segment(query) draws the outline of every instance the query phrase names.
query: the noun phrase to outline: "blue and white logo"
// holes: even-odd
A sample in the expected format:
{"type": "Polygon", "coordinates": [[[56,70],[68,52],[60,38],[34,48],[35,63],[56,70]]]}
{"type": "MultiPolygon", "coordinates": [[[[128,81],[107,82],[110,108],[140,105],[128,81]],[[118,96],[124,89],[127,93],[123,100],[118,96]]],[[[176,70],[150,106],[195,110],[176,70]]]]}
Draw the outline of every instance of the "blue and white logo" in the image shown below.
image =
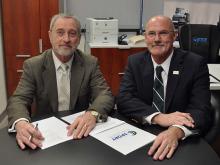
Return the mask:
{"type": "Polygon", "coordinates": [[[193,43],[197,44],[201,44],[208,43],[208,38],[204,37],[193,37],[192,39],[193,43]]]}
{"type": "Polygon", "coordinates": [[[128,135],[129,134],[133,136],[134,136],[138,133],[137,132],[133,131],[128,131],[128,135]]]}
{"type": "Polygon", "coordinates": [[[129,136],[134,136],[138,133],[136,131],[130,130],[125,130],[127,131],[123,131],[119,132],[111,137],[112,140],[115,141],[123,138],[129,136]]]}

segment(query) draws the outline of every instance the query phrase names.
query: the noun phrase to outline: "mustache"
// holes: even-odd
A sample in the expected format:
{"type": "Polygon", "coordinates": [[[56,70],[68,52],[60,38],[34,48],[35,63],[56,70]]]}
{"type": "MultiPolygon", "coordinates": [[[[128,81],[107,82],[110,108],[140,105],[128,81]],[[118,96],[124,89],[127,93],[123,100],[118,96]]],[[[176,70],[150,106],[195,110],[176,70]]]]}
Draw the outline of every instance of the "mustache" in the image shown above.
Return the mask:
{"type": "Polygon", "coordinates": [[[160,41],[154,41],[152,44],[152,46],[163,46],[164,44],[160,41]]]}
{"type": "Polygon", "coordinates": [[[63,44],[59,46],[65,46],[71,48],[73,47],[69,44],[63,44]]]}
{"type": "Polygon", "coordinates": [[[164,46],[164,44],[160,43],[156,43],[151,45],[154,47],[155,46],[164,46]]]}

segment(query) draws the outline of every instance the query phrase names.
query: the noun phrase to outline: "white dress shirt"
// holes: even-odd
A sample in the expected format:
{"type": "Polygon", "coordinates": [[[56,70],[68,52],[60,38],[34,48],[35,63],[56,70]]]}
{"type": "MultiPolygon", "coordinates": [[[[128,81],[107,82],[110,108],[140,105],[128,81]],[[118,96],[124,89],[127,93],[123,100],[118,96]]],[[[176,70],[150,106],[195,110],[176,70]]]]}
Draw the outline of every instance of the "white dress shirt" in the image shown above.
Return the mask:
{"type": "MultiPolygon", "coordinates": [[[[164,90],[164,96],[166,96],[166,91],[168,76],[169,70],[171,59],[173,55],[173,51],[172,51],[169,57],[161,64],[159,65],[163,67],[162,75],[161,75],[163,80],[164,90]]],[[[186,136],[182,139],[184,139],[194,133],[191,132],[193,131],[191,131],[184,126],[178,125],[172,125],[181,129],[182,129],[185,135],[186,136]]],[[[161,113],[162,112],[156,112],[146,117],[145,118],[146,122],[150,124],[155,124],[153,123],[152,122],[152,118],[161,113]]],[[[156,75],[155,72],[156,74],[156,68],[158,65],[151,56],[153,62],[154,70],[154,79],[156,75]]]]}
{"type": "MultiPolygon", "coordinates": [[[[63,109],[60,107],[61,103],[60,105],[61,100],[59,99],[62,98],[58,96],[60,96],[60,84],[63,82],[60,82],[62,74],[59,69],[63,63],[58,59],[54,53],[55,52],[52,52],[53,56],[54,64],[55,64],[56,76],[57,85],[58,99],[58,110],[60,111],[63,109]]],[[[70,81],[68,82],[70,85],[71,75],[71,69],[72,63],[74,56],[73,58],[74,54],[69,61],[64,64],[67,65],[69,69],[68,68],[67,74],[69,78],[68,80],[70,81]]]]}

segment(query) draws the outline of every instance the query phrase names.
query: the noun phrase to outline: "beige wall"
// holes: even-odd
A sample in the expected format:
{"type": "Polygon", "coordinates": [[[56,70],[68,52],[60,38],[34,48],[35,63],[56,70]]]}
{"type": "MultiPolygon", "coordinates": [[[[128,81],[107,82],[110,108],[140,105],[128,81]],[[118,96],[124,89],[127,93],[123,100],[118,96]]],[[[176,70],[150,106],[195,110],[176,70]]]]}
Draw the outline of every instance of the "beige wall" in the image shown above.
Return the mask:
{"type": "MultiPolygon", "coordinates": [[[[7,101],[6,92],[5,75],[4,65],[3,50],[2,33],[2,26],[0,26],[0,128],[4,127],[7,124],[6,120],[7,122],[6,118],[2,118],[2,114],[5,109],[7,101]]],[[[1,13],[0,15],[0,23],[1,21],[1,13]]],[[[1,7],[0,9],[0,14],[1,12],[1,7]]]]}

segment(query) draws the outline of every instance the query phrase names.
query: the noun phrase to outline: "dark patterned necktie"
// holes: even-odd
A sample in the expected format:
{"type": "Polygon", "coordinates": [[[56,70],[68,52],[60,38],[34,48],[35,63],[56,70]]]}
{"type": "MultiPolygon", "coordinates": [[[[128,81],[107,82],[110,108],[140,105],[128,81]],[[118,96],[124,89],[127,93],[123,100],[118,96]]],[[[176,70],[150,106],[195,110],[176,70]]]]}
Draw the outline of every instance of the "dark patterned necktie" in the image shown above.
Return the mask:
{"type": "Polygon", "coordinates": [[[152,107],[156,110],[163,113],[164,111],[164,89],[163,80],[161,74],[163,70],[164,69],[160,66],[157,66],[156,69],[156,75],[154,80],[153,93],[153,100],[152,107]]]}

